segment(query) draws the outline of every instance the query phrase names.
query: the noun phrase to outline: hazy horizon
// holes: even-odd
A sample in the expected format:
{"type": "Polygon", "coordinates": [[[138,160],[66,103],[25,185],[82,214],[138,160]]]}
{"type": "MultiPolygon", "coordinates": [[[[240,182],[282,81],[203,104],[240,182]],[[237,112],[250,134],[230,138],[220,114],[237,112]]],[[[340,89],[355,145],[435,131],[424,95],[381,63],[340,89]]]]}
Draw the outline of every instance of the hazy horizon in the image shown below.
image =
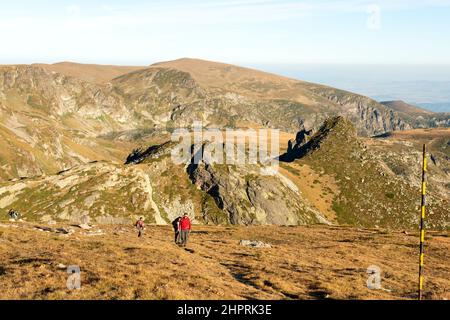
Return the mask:
{"type": "Polygon", "coordinates": [[[256,68],[301,80],[322,84],[365,95],[379,101],[400,100],[437,112],[450,112],[450,65],[386,65],[380,64],[376,65],[340,64],[314,64],[280,65],[274,64],[272,65],[250,65],[256,68]]]}

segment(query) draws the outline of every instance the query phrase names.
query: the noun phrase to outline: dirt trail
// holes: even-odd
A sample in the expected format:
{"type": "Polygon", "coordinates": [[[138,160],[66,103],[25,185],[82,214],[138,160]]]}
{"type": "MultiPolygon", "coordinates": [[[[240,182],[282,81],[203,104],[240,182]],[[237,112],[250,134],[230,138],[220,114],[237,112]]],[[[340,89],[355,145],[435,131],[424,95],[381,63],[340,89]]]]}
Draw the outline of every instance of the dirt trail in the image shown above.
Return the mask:
{"type": "Polygon", "coordinates": [[[154,200],[153,199],[153,189],[151,183],[150,178],[145,172],[138,170],[140,171],[137,171],[139,176],[143,179],[142,183],[141,183],[143,191],[147,192],[147,197],[146,202],[144,206],[145,209],[148,209],[150,206],[153,210],[156,223],[156,224],[161,225],[166,225],[167,223],[162,217],[158,207],[154,200]]]}

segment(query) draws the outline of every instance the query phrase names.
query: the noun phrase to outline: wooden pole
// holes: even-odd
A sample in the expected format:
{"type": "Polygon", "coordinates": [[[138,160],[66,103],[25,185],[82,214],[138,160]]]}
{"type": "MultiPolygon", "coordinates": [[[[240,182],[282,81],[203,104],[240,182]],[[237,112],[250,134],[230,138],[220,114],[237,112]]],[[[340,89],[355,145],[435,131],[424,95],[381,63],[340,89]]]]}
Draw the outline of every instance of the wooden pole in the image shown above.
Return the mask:
{"type": "Polygon", "coordinates": [[[422,178],[422,182],[421,203],[421,207],[420,230],[420,247],[419,270],[419,278],[418,299],[422,301],[423,281],[424,257],[424,249],[425,231],[424,220],[425,222],[426,191],[426,176],[427,166],[426,147],[424,143],[423,148],[423,157],[422,178]]]}

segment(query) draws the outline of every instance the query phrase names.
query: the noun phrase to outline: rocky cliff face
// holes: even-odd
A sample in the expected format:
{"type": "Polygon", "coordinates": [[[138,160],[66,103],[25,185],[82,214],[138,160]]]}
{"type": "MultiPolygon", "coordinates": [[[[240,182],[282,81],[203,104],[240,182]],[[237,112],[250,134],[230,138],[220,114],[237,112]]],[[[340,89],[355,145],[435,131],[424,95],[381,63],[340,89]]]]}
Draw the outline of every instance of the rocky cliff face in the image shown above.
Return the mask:
{"type": "Polygon", "coordinates": [[[379,102],[382,104],[397,112],[397,113],[415,128],[423,128],[446,127],[450,126],[450,113],[438,113],[423,109],[414,105],[409,104],[403,101],[399,100],[400,101],[389,101],[379,102]]]}
{"type": "Polygon", "coordinates": [[[325,217],[319,212],[306,205],[302,199],[298,188],[293,182],[283,175],[268,176],[260,175],[260,166],[234,166],[201,164],[189,169],[190,178],[195,185],[213,198],[218,208],[226,214],[226,222],[243,225],[258,224],[294,225],[317,223],[328,223],[325,217]]]}
{"type": "Polygon", "coordinates": [[[134,144],[119,141],[111,142],[100,137],[113,131],[127,131],[137,127],[140,121],[124,103],[122,98],[114,93],[110,86],[100,86],[59,74],[47,72],[38,67],[24,66],[0,67],[0,136],[1,140],[0,163],[0,180],[21,177],[27,177],[58,172],[93,160],[109,160],[121,162],[134,144]]]}
{"type": "Polygon", "coordinates": [[[408,120],[403,118],[393,110],[388,108],[369,98],[340,90],[321,86],[314,86],[310,89],[317,94],[341,106],[340,114],[351,120],[355,124],[358,134],[368,136],[380,134],[391,131],[400,130],[404,130],[412,128],[412,124],[408,120]]]}
{"type": "Polygon", "coordinates": [[[55,73],[50,73],[39,67],[25,66],[0,68],[0,90],[5,108],[9,108],[11,112],[20,112],[26,109],[44,114],[53,119],[63,123],[63,117],[73,117],[87,121],[91,119],[92,123],[86,123],[82,134],[91,135],[105,133],[119,129],[133,128],[136,124],[131,112],[122,101],[121,97],[115,94],[110,86],[97,85],[74,78],[55,73]],[[110,117],[112,121],[96,121],[103,117],[110,117]]]}

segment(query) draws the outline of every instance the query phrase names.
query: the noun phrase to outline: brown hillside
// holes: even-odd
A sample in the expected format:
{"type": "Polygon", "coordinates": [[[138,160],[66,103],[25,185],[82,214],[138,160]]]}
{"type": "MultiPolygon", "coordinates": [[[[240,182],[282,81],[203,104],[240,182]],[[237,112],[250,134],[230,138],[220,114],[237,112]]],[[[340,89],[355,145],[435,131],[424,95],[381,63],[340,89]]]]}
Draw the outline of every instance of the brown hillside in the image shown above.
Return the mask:
{"type": "Polygon", "coordinates": [[[128,73],[145,68],[141,66],[122,66],[108,65],[88,64],[84,64],[69,62],[59,62],[61,63],[49,64],[33,64],[43,68],[48,71],[60,73],[69,76],[75,77],[88,82],[98,83],[98,84],[107,82],[115,78],[128,73]]]}
{"type": "MultiPolygon", "coordinates": [[[[386,232],[382,230],[319,226],[279,227],[270,226],[246,227],[228,227],[194,226],[189,246],[185,249],[172,244],[172,227],[149,226],[140,240],[130,225],[104,225],[87,231],[67,225],[49,226],[21,223],[0,223],[0,288],[0,299],[417,299],[418,233],[386,232]],[[79,265],[81,272],[81,289],[69,291],[66,286],[68,265],[79,265]],[[367,288],[367,267],[375,265],[381,269],[381,290],[371,290],[367,288]],[[270,244],[272,248],[254,248],[238,245],[241,239],[258,240],[270,244]],[[47,228],[47,232],[43,231],[37,228],[47,228]]],[[[448,267],[450,242],[448,232],[426,232],[427,252],[425,266],[424,298],[429,299],[449,299],[450,276],[448,267]]]]}
{"type": "Polygon", "coordinates": [[[424,115],[428,115],[433,114],[433,112],[407,103],[401,100],[398,100],[394,101],[384,101],[380,103],[398,112],[401,112],[413,115],[420,115],[420,114],[424,115]]]}
{"type": "MultiPolygon", "coordinates": [[[[224,89],[250,96],[257,98],[272,99],[292,99],[298,102],[308,104],[315,104],[311,93],[306,88],[302,88],[302,84],[308,84],[306,82],[248,68],[241,67],[229,64],[188,58],[181,59],[153,64],[151,67],[163,67],[175,69],[189,73],[202,87],[224,89]]],[[[317,97],[316,99],[322,100],[317,97]]]]}

